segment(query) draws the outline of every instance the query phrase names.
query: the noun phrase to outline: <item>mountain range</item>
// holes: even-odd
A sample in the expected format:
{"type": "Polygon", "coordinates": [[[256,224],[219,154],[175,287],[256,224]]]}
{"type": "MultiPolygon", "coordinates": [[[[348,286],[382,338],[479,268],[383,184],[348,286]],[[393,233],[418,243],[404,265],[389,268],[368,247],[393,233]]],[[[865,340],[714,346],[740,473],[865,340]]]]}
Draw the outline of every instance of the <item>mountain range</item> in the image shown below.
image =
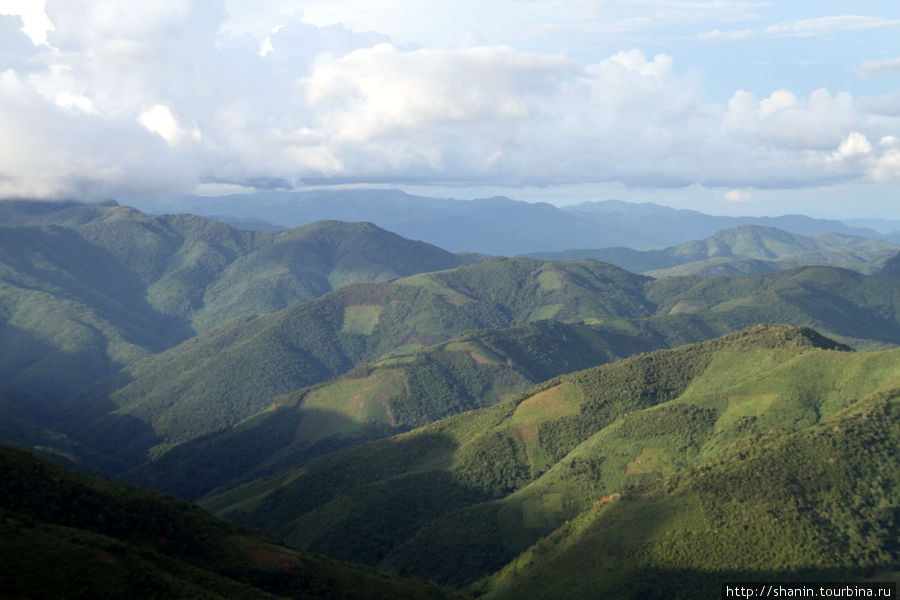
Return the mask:
{"type": "Polygon", "coordinates": [[[803,236],[813,236],[825,232],[879,239],[900,243],[898,233],[884,234],[871,228],[851,226],[839,221],[795,215],[772,217],[734,217],[716,216],[649,203],[638,204],[607,200],[557,207],[544,202],[530,203],[503,197],[463,200],[410,195],[398,190],[360,190],[348,189],[307,192],[263,192],[211,197],[191,196],[168,201],[142,201],[136,206],[149,213],[184,212],[224,219],[228,222],[246,224],[248,219],[264,220],[267,226],[292,227],[319,220],[366,221],[410,239],[423,240],[454,252],[473,252],[509,256],[583,248],[593,249],[624,246],[635,249],[660,248],[706,237],[720,230],[745,225],[772,227],[803,236]]]}
{"type": "MultiPolygon", "coordinates": [[[[127,206],[0,201],[0,439],[84,472],[99,472],[192,501],[237,525],[228,525],[181,501],[103,480],[85,480],[23,453],[0,451],[5,482],[0,552],[17,570],[0,568],[0,584],[24,597],[45,596],[79,573],[107,572],[71,589],[95,595],[110,589],[164,594],[207,597],[356,596],[367,586],[401,597],[452,597],[455,592],[393,573],[410,574],[472,594],[498,598],[584,596],[635,598],[710,595],[722,579],[889,578],[900,572],[896,409],[900,378],[900,286],[897,246],[882,239],[745,224],[660,250],[617,248],[514,258],[452,253],[364,222],[318,221],[289,229],[245,230],[191,214],[150,216],[127,206]],[[32,589],[37,555],[64,561],[78,553],[70,568],[32,589]],[[159,543],[161,529],[184,536],[184,544],[159,543]],[[719,533],[741,542],[723,546],[719,533]],[[248,532],[260,529],[278,543],[248,532]]],[[[610,202],[567,208],[586,227],[616,210],[650,226],[657,207],[610,202]]],[[[497,199],[468,207],[504,212],[518,203],[497,199]]],[[[361,195],[350,192],[341,206],[350,211],[361,195]]],[[[369,195],[373,208],[392,193],[369,195]]],[[[824,223],[795,218],[804,228],[824,223]]]]}
{"type": "Polygon", "coordinates": [[[261,529],[290,544],[393,569],[401,569],[458,587],[467,585],[499,597],[557,597],[566,588],[577,594],[609,592],[611,597],[646,597],[632,588],[659,585],[674,573],[673,584],[657,597],[691,597],[719,582],[709,575],[776,574],[783,577],[873,575],[897,570],[894,514],[899,473],[892,456],[897,444],[898,351],[855,353],[807,329],[761,326],[705,342],[646,354],[554,379],[493,406],[453,417],[403,435],[336,452],[202,500],[200,504],[233,521],[261,529]],[[860,489],[858,478],[881,483],[860,489]]]}
{"type": "Polygon", "coordinates": [[[575,260],[590,258],[615,264],[630,271],[644,273],[656,278],[671,276],[696,275],[706,277],[728,275],[753,275],[816,265],[838,266],[871,274],[878,273],[887,261],[896,256],[900,247],[888,241],[824,232],[811,237],[794,234],[775,228],[756,225],[744,225],[718,231],[709,237],[658,250],[636,250],[624,247],[532,253],[527,256],[544,259],[575,260]]]}

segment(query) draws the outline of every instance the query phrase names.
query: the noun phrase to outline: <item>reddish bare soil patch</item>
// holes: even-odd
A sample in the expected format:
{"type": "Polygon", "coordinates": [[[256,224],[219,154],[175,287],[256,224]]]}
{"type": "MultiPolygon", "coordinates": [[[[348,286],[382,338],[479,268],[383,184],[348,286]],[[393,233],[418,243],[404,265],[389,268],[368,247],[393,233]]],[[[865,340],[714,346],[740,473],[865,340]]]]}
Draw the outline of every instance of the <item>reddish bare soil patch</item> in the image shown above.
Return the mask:
{"type": "Polygon", "coordinates": [[[482,354],[474,352],[470,352],[469,354],[472,359],[478,364],[485,364],[490,362],[490,360],[482,354]]]}
{"type": "Polygon", "coordinates": [[[98,561],[104,564],[113,565],[117,563],[118,559],[108,553],[104,551],[95,549],[93,552],[98,561]]]}
{"type": "Polygon", "coordinates": [[[260,546],[251,546],[243,549],[246,554],[255,561],[258,566],[271,569],[288,569],[300,563],[298,558],[291,554],[260,546]]]}
{"type": "Polygon", "coordinates": [[[529,427],[523,427],[519,429],[521,437],[523,442],[527,444],[531,440],[537,435],[537,426],[531,426],[529,427]]]}

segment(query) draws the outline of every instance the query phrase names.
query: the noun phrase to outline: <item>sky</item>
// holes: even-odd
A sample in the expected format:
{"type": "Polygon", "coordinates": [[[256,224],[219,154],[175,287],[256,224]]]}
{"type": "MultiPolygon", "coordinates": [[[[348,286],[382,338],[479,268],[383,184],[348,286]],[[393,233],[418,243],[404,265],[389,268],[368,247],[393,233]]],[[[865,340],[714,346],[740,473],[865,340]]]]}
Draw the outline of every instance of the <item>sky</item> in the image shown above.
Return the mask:
{"type": "Polygon", "coordinates": [[[136,4],[107,0],[0,0],[0,197],[122,200],[328,186],[397,188],[424,195],[463,198],[497,195],[561,205],[609,198],[690,208],[714,214],[770,215],[796,213],[825,217],[900,219],[900,5],[894,1],[566,0],[437,0],[412,3],[395,0],[150,0],[136,4]]]}

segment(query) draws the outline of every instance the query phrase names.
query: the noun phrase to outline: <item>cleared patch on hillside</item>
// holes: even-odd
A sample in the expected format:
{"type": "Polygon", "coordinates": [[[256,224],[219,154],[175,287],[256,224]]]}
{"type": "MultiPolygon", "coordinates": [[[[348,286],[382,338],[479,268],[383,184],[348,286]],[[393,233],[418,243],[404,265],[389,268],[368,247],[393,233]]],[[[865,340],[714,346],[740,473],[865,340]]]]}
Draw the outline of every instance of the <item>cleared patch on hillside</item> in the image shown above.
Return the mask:
{"type": "Polygon", "coordinates": [[[732,426],[737,421],[742,418],[750,418],[762,416],[780,395],[776,393],[744,395],[730,396],[725,410],[719,418],[717,426],[719,429],[732,426]]]}
{"type": "Polygon", "coordinates": [[[534,321],[548,319],[553,319],[560,311],[564,305],[560,303],[554,303],[541,306],[532,311],[528,318],[529,321],[534,321]]]}
{"type": "Polygon", "coordinates": [[[657,472],[663,474],[667,474],[673,471],[670,454],[666,449],[657,447],[643,447],[639,456],[627,465],[626,472],[631,475],[638,474],[648,474],[657,472]]]}
{"type": "Polygon", "coordinates": [[[697,312],[701,310],[701,307],[694,304],[689,303],[685,301],[679,301],[670,309],[669,314],[672,315],[680,314],[697,312]]]}
{"type": "Polygon", "coordinates": [[[350,305],[345,308],[343,322],[341,331],[347,333],[369,335],[373,333],[374,329],[379,322],[379,318],[384,306],[380,305],[350,305]]]}
{"type": "Polygon", "coordinates": [[[578,414],[580,406],[583,400],[583,393],[580,387],[570,382],[566,382],[541,392],[527,399],[519,404],[509,422],[508,430],[511,435],[519,439],[524,443],[526,455],[533,469],[542,470],[549,466],[549,459],[539,442],[537,434],[540,424],[549,421],[556,420],[562,417],[578,414]]]}
{"type": "Polygon", "coordinates": [[[445,346],[446,350],[452,352],[462,352],[467,353],[472,360],[478,364],[494,364],[503,362],[503,360],[495,353],[478,344],[470,342],[453,342],[445,346]]]}
{"type": "Polygon", "coordinates": [[[352,436],[359,432],[364,423],[380,423],[392,426],[396,423],[389,406],[390,400],[405,393],[406,389],[405,375],[402,369],[379,369],[362,378],[341,379],[313,391],[308,395],[303,404],[304,416],[295,434],[295,442],[313,443],[331,436],[352,436]]]}
{"type": "Polygon", "coordinates": [[[397,366],[395,365],[407,364],[415,361],[416,357],[410,354],[400,354],[396,355],[392,354],[376,362],[372,363],[372,366],[376,367],[397,366]]]}
{"type": "Polygon", "coordinates": [[[562,289],[564,286],[565,280],[563,271],[556,269],[544,269],[538,274],[537,279],[539,286],[539,290],[545,292],[550,292],[562,289]]]}
{"type": "Polygon", "coordinates": [[[398,284],[419,287],[442,297],[452,304],[458,306],[466,303],[472,300],[470,296],[454,288],[449,284],[441,279],[437,274],[431,273],[426,274],[420,274],[397,281],[398,284]]]}
{"type": "Polygon", "coordinates": [[[256,540],[233,537],[231,539],[240,550],[254,561],[257,566],[269,569],[282,569],[286,570],[301,563],[299,558],[295,555],[285,551],[285,549],[256,540]]]}

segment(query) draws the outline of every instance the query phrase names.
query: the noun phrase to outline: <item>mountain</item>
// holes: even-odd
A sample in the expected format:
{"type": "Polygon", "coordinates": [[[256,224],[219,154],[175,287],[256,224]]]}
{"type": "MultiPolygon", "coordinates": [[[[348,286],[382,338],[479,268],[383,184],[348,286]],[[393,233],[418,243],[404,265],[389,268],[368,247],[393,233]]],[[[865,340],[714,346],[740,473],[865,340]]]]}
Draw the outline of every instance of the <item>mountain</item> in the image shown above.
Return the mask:
{"type": "Polygon", "coordinates": [[[852,219],[844,219],[845,223],[853,227],[872,229],[881,233],[895,235],[900,231],[900,221],[895,220],[868,218],[854,218],[852,219]]]}
{"type": "Polygon", "coordinates": [[[221,491],[344,447],[405,431],[466,410],[489,406],[554,376],[620,359],[634,354],[709,338],[727,329],[714,322],[678,315],[627,323],[627,331],[619,324],[592,325],[543,320],[505,329],[472,331],[431,347],[367,363],[334,380],[277,397],[270,406],[230,428],[177,445],[154,460],[120,476],[127,481],[193,500],[217,490],[221,491]]]}
{"type": "Polygon", "coordinates": [[[293,545],[392,569],[400,569],[455,586],[465,586],[499,572],[473,589],[506,597],[558,597],[567,584],[579,598],[589,589],[609,591],[609,597],[642,597],[643,582],[688,584],[719,573],[744,579],[775,574],[838,580],[898,570],[900,561],[894,508],[900,477],[894,455],[899,440],[896,413],[900,375],[898,350],[856,353],[805,328],[760,326],[709,341],[650,353],[549,380],[527,392],[490,407],[457,415],[405,434],[338,451],[201,501],[202,505],[235,522],[256,527],[293,545]],[[859,481],[879,482],[862,489],[859,481]]]}
{"type": "Polygon", "coordinates": [[[634,272],[640,272],[657,278],[661,277],[693,275],[709,277],[727,275],[753,275],[813,265],[828,265],[852,269],[871,274],[876,273],[887,259],[896,254],[897,246],[887,241],[855,237],[834,233],[822,233],[809,237],[793,234],[771,227],[744,225],[719,231],[708,237],[659,250],[642,251],[625,248],[609,248],[593,250],[570,250],[559,252],[542,252],[529,255],[534,258],[561,260],[576,260],[591,258],[615,264],[634,272]]]}
{"type": "Polygon", "coordinates": [[[57,420],[57,425],[111,454],[142,461],[147,448],[156,447],[155,454],[173,444],[232,425],[271,405],[276,396],[330,379],[366,362],[444,341],[467,330],[497,328],[549,318],[574,321],[603,316],[628,317],[649,316],[653,310],[642,289],[648,279],[596,261],[555,263],[521,259],[495,259],[439,272],[417,275],[389,283],[350,285],[314,301],[294,306],[273,314],[234,319],[166,351],[133,364],[82,393],[57,420]]]}
{"type": "Polygon", "coordinates": [[[676,209],[651,203],[631,203],[614,200],[584,202],[564,207],[567,212],[606,223],[614,223],[622,229],[637,230],[643,226],[646,235],[659,240],[658,245],[669,245],[708,236],[719,230],[732,228],[742,225],[753,225],[775,228],[803,236],[813,236],[823,232],[831,232],[855,237],[874,238],[883,237],[875,229],[851,226],[837,220],[819,219],[801,215],[787,215],[775,217],[731,217],[707,215],[694,210],[676,209]]]}
{"type": "Polygon", "coordinates": [[[226,215],[230,218],[259,219],[287,226],[295,226],[318,220],[367,221],[411,239],[424,240],[454,252],[473,252],[510,256],[579,248],[601,248],[619,246],[634,248],[659,248],[709,236],[719,230],[749,224],[779,228],[792,233],[809,236],[828,231],[858,237],[882,237],[876,230],[851,227],[841,222],[800,216],[764,217],[722,217],[650,204],[636,204],[617,201],[590,202],[559,208],[546,203],[529,203],[502,197],[468,200],[414,196],[398,190],[325,190],[306,192],[269,192],[217,197],[186,197],[169,202],[145,201],[139,206],[149,212],[189,212],[201,215],[226,215]]]}
{"type": "MultiPolygon", "coordinates": [[[[716,597],[725,581],[880,581],[896,586],[900,563],[897,544],[896,503],[900,474],[894,457],[900,448],[897,399],[895,391],[856,403],[844,411],[806,430],[774,430],[736,442],[706,464],[679,472],[649,486],[607,496],[520,555],[505,568],[476,586],[485,598],[558,598],[561,592],[578,597],[593,595],[618,598],[679,598],[716,597]],[[875,486],[859,485],[874,480],[875,486]]],[[[639,468],[657,470],[649,452],[639,468]]]]}
{"type": "Polygon", "coordinates": [[[0,396],[34,414],[38,422],[47,422],[60,401],[123,366],[162,351],[234,316],[270,312],[315,298],[349,283],[381,281],[464,264],[474,258],[457,256],[428,244],[410,241],[366,223],[320,222],[289,230],[263,232],[237,230],[207,219],[186,215],[147,216],[131,208],[112,205],[80,205],[72,203],[0,202],[0,220],[9,224],[0,226],[0,396]]]}
{"type": "Polygon", "coordinates": [[[895,279],[900,279],[900,253],[887,260],[884,264],[878,274],[883,277],[895,279]]]}
{"type": "MultiPolygon", "coordinates": [[[[669,333],[652,336],[657,348],[702,339],[762,323],[787,323],[811,327],[857,348],[882,348],[900,344],[900,282],[829,267],[813,267],[753,277],[671,278],[654,281],[597,261],[566,262],[525,259],[496,259],[435,273],[418,275],[390,283],[348,286],[319,299],[272,314],[233,320],[166,351],[133,364],[77,395],[60,413],[53,426],[101,454],[118,456],[123,468],[134,467],[180,443],[224,429],[280,402],[277,397],[332,379],[364,364],[404,354],[451,338],[469,330],[501,328],[544,319],[599,326],[622,338],[635,334],[651,319],[651,329],[665,328],[669,333]]],[[[378,420],[390,426],[391,418],[382,412],[378,420]]],[[[460,400],[454,411],[468,406],[460,400]]],[[[604,353],[592,360],[606,360],[604,353]]]]}
{"type": "Polygon", "coordinates": [[[171,205],[148,204],[143,206],[149,211],[165,211],[177,206],[177,210],[203,215],[226,214],[231,218],[258,218],[288,226],[296,226],[318,220],[367,221],[411,239],[421,239],[455,252],[477,252],[494,255],[516,255],[540,249],[557,247],[563,231],[574,240],[595,240],[599,236],[615,239],[615,243],[627,244],[627,238],[613,230],[594,223],[586,224],[576,216],[568,214],[546,203],[527,203],[499,197],[470,201],[409,195],[398,190],[329,190],[312,192],[269,192],[219,197],[186,197],[171,205]]]}
{"type": "Polygon", "coordinates": [[[751,277],[723,277],[702,279],[687,277],[680,277],[657,280],[647,286],[647,299],[657,304],[657,315],[689,314],[697,316],[710,315],[729,325],[734,330],[760,323],[786,323],[813,328],[832,338],[858,349],[872,349],[892,347],[900,343],[900,296],[893,280],[838,268],[814,266],[751,277]]]}
{"type": "Polygon", "coordinates": [[[93,479],[71,473],[26,452],[0,447],[0,587],[5,598],[201,598],[205,599],[346,598],[385,598],[434,599],[459,597],[450,590],[412,578],[393,575],[282,547],[259,535],[224,522],[183,501],[105,480],[93,479]]]}

